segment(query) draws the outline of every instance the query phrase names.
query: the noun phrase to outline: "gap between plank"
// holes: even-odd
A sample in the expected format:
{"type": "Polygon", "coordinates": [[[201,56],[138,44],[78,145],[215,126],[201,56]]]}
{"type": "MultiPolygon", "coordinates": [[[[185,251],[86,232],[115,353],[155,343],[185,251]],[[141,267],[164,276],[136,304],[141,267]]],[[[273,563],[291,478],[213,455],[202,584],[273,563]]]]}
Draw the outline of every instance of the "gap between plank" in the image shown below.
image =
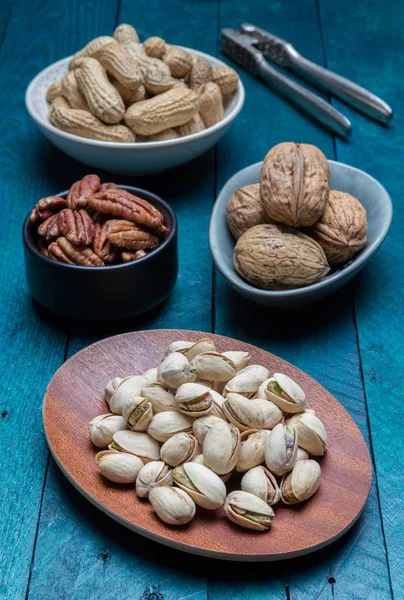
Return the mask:
{"type": "Polygon", "coordinates": [[[370,453],[375,480],[376,493],[378,502],[378,507],[383,538],[383,543],[385,551],[387,568],[389,579],[390,590],[392,598],[394,600],[394,591],[393,591],[388,553],[381,505],[378,481],[376,463],[373,446],[372,434],[370,422],[364,374],[361,354],[359,333],[358,329],[355,298],[356,296],[353,284],[351,284],[352,298],[352,309],[356,340],[358,350],[360,374],[362,384],[365,403],[366,416],[366,420],[369,433],[369,441],[370,453]]]}
{"type": "MultiPolygon", "coordinates": [[[[351,300],[352,312],[359,363],[360,378],[362,384],[369,440],[370,455],[372,463],[375,480],[375,485],[382,533],[385,552],[387,569],[388,573],[390,590],[392,599],[394,600],[394,594],[392,586],[390,567],[384,527],[383,516],[381,506],[379,489],[372,437],[367,400],[365,381],[362,359],[356,311],[355,292],[353,283],[351,283],[351,300]]],[[[320,37],[323,50],[324,62],[324,66],[328,69],[327,55],[322,21],[321,16],[320,0],[315,0],[316,4],[320,33],[320,37]]],[[[338,162],[337,140],[335,135],[333,135],[333,141],[335,158],[338,162]]],[[[334,104],[332,96],[329,98],[330,104],[334,104]]],[[[334,598],[334,583],[332,586],[332,593],[334,598]]]]}

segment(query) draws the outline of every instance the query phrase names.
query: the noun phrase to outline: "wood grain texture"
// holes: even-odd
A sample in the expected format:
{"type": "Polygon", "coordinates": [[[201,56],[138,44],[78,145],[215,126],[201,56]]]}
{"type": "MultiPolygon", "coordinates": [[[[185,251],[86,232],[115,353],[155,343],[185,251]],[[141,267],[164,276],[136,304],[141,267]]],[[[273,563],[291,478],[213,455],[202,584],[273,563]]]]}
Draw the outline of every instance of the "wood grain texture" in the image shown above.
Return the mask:
{"type": "MultiPolygon", "coordinates": [[[[324,28],[324,37],[329,67],[345,74],[383,97],[394,108],[394,117],[390,127],[384,128],[370,122],[352,109],[345,111],[354,124],[354,133],[351,144],[337,143],[338,159],[364,169],[384,183],[392,197],[394,208],[393,227],[384,245],[360,276],[356,290],[356,314],[361,357],[384,530],[393,592],[396,598],[404,597],[403,547],[404,543],[404,472],[403,461],[404,443],[400,435],[392,444],[392,427],[400,417],[403,392],[404,357],[402,342],[404,331],[403,306],[404,294],[402,285],[404,245],[402,231],[404,224],[404,209],[402,203],[402,177],[397,158],[402,155],[404,147],[403,127],[404,115],[398,74],[403,72],[404,60],[402,50],[404,42],[403,26],[404,18],[404,5],[398,1],[390,3],[388,9],[381,2],[353,3],[344,0],[332,9],[327,1],[320,0],[320,13],[324,28]],[[360,61],[352,60],[352,55],[360,57],[360,61]],[[345,18],[349,10],[349,21],[345,18]]],[[[332,101],[339,110],[343,104],[332,101]]]]}
{"type": "Polygon", "coordinates": [[[351,417],[328,392],[305,374],[281,359],[257,348],[223,336],[212,336],[219,351],[239,349],[251,353],[251,364],[262,364],[274,372],[282,372],[296,380],[305,390],[309,404],[324,423],[329,437],[329,452],[321,459],[322,479],[320,489],[311,500],[293,509],[277,506],[275,522],[269,535],[254,535],[233,525],[223,517],[223,511],[199,511],[197,516],[186,528],[171,528],[155,517],[150,503],[141,502],[134,493],[133,486],[121,486],[109,483],[102,478],[94,464],[95,450],[89,439],[88,424],[91,419],[108,409],[102,394],[106,383],[116,376],[139,374],[159,364],[167,345],[178,339],[195,340],[206,337],[206,333],[178,330],[154,330],[143,332],[136,332],[108,338],[86,348],[72,357],[59,369],[48,386],[43,409],[45,433],[53,455],[63,472],[76,487],[99,508],[124,525],[145,536],[181,550],[206,556],[239,560],[276,560],[304,554],[329,544],[350,528],[363,508],[369,493],[371,477],[371,466],[365,442],[351,417]]]}
{"type": "MultiPolygon", "coordinates": [[[[354,417],[366,439],[368,435],[366,407],[363,394],[351,294],[351,290],[344,290],[318,305],[290,312],[264,310],[245,301],[232,292],[221,276],[216,274],[216,331],[252,342],[280,355],[308,372],[333,392],[354,417]]],[[[293,599],[316,598],[362,598],[370,594],[374,600],[391,598],[390,584],[376,490],[373,486],[367,507],[359,522],[343,544],[334,546],[322,552],[320,561],[315,556],[288,562],[275,571],[265,573],[258,567],[249,569],[247,575],[233,575],[229,569],[214,577],[209,588],[214,599],[227,600],[237,594],[257,600],[265,599],[269,595],[284,598],[286,584],[293,599]]],[[[332,137],[302,115],[261,83],[239,70],[246,89],[246,104],[242,114],[230,132],[219,145],[218,176],[219,188],[235,171],[263,158],[273,144],[289,139],[309,142],[318,145],[330,159],[335,157],[332,137]],[[248,153],[234,152],[238,140],[247,140],[248,153]]],[[[249,3],[226,2],[221,4],[221,26],[237,26],[244,21],[256,23],[293,42],[304,55],[320,64],[325,62],[321,28],[315,2],[292,2],[285,3],[249,3]]]]}

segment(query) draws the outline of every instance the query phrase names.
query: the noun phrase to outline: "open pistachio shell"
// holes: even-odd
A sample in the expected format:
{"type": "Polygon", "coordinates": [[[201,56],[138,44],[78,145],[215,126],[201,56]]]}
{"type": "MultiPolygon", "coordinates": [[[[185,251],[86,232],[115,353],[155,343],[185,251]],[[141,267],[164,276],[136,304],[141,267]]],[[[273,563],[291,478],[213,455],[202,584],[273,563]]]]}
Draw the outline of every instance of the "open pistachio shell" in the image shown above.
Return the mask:
{"type": "Polygon", "coordinates": [[[249,365],[237,373],[236,376],[227,383],[224,389],[224,397],[229,393],[237,393],[251,399],[257,392],[262,382],[270,377],[270,373],[268,369],[260,365],[249,365]]]}
{"type": "Polygon", "coordinates": [[[146,431],[150,423],[153,416],[153,412],[151,403],[141,396],[136,396],[127,402],[123,408],[122,415],[129,429],[136,431],[146,431]]]}
{"type": "Polygon", "coordinates": [[[93,444],[99,448],[107,448],[111,444],[114,432],[127,429],[127,425],[122,417],[111,413],[96,416],[89,424],[89,428],[90,438],[93,444]]]}
{"type": "Polygon", "coordinates": [[[141,395],[149,401],[151,402],[154,414],[167,411],[173,411],[177,410],[177,405],[175,401],[175,396],[173,392],[162,384],[158,382],[148,384],[142,388],[141,395]]]}
{"type": "Polygon", "coordinates": [[[176,467],[187,461],[191,460],[198,452],[198,443],[195,437],[188,433],[181,432],[181,433],[176,434],[169,439],[161,446],[160,453],[161,460],[170,466],[176,467]]]}
{"type": "Polygon", "coordinates": [[[186,351],[194,345],[194,343],[192,342],[180,340],[181,341],[176,341],[171,343],[167,348],[164,356],[169,356],[167,355],[174,352],[178,352],[184,354],[185,354],[186,351]]]}
{"type": "Polygon", "coordinates": [[[105,388],[105,400],[107,401],[108,405],[113,394],[117,389],[121,383],[127,379],[127,378],[116,377],[114,378],[108,382],[105,388]]]}
{"type": "Polygon", "coordinates": [[[174,469],[173,474],[174,482],[190,496],[197,505],[209,510],[214,510],[223,506],[226,496],[226,486],[218,475],[204,465],[193,462],[188,462],[174,469]]]}
{"type": "Polygon", "coordinates": [[[222,420],[217,415],[209,414],[196,419],[195,419],[192,426],[194,435],[199,443],[203,445],[206,435],[209,430],[217,421],[222,420]]]}
{"type": "Polygon", "coordinates": [[[162,521],[172,525],[182,525],[191,521],[195,514],[196,510],[195,503],[188,494],[181,489],[172,487],[154,487],[149,494],[149,499],[153,508],[162,521]]]}
{"type": "Polygon", "coordinates": [[[216,351],[216,347],[214,341],[209,338],[202,338],[196,342],[187,350],[185,354],[190,363],[194,358],[200,354],[205,352],[216,351]]]}
{"type": "Polygon", "coordinates": [[[111,412],[122,416],[122,414],[125,404],[131,401],[135,397],[140,395],[142,389],[147,383],[147,379],[142,376],[132,376],[125,379],[118,387],[111,397],[109,404],[111,412]]]}
{"type": "Polygon", "coordinates": [[[231,359],[217,352],[211,351],[200,354],[193,359],[192,364],[196,371],[198,378],[216,382],[227,382],[236,375],[236,369],[235,365],[231,359]]]}
{"type": "Polygon", "coordinates": [[[210,393],[210,388],[196,383],[184,383],[176,390],[175,400],[177,404],[177,409],[181,412],[192,417],[199,417],[209,413],[212,407],[213,401],[212,397],[210,393]]]}
{"type": "Polygon", "coordinates": [[[227,419],[235,425],[241,431],[245,431],[249,429],[271,429],[282,420],[282,411],[274,404],[266,400],[249,400],[237,393],[228,393],[223,405],[223,411],[227,419]]]}
{"type": "Polygon", "coordinates": [[[150,492],[154,487],[163,486],[170,486],[173,484],[172,469],[162,461],[151,461],[143,466],[139,472],[136,482],[136,493],[140,498],[148,497],[150,492]]]}
{"type": "Polygon", "coordinates": [[[111,449],[136,455],[145,463],[154,460],[160,460],[160,446],[157,441],[145,433],[127,430],[125,431],[118,431],[113,436],[113,440],[110,446],[111,449]]]}
{"type": "Polygon", "coordinates": [[[282,501],[286,504],[296,504],[305,500],[313,496],[320,486],[321,474],[321,469],[319,464],[314,460],[300,460],[295,465],[291,473],[285,474],[281,482],[280,486],[282,501]]]}
{"type": "Polygon", "coordinates": [[[243,491],[234,491],[227,496],[224,507],[225,514],[231,521],[245,528],[261,531],[268,530],[274,518],[274,511],[267,503],[253,494],[243,491]]]}
{"type": "Polygon", "coordinates": [[[191,433],[193,420],[189,417],[177,411],[168,411],[155,414],[147,430],[149,435],[156,440],[163,443],[167,441],[171,437],[176,434],[182,432],[191,433]]]}
{"type": "Polygon", "coordinates": [[[280,498],[280,490],[276,480],[272,473],[264,467],[260,465],[253,468],[246,472],[241,481],[241,490],[251,493],[255,495],[271,506],[279,502],[280,498]]]}
{"type": "Polygon", "coordinates": [[[305,393],[299,385],[289,377],[280,373],[276,373],[269,379],[265,391],[266,398],[276,404],[279,408],[287,413],[298,413],[306,408],[306,402],[305,393]]]}
{"type": "Polygon", "coordinates": [[[323,456],[325,452],[327,443],[327,434],[324,426],[321,420],[313,414],[305,413],[300,419],[296,420],[294,425],[299,437],[299,445],[311,455],[316,456],[323,456]]]}
{"type": "Polygon", "coordinates": [[[182,384],[195,381],[196,377],[195,371],[185,356],[179,352],[173,352],[166,356],[158,368],[158,378],[159,382],[172,389],[176,390],[182,384]]]}
{"type": "Polygon", "coordinates": [[[236,367],[236,371],[238,372],[248,366],[251,359],[250,353],[243,351],[227,351],[222,353],[222,355],[230,359],[236,367]]]}
{"type": "Polygon", "coordinates": [[[238,429],[232,424],[219,419],[209,430],[206,435],[203,444],[203,455],[206,466],[219,475],[223,475],[228,473],[233,470],[237,462],[238,458],[240,443],[240,434],[238,429]]]}
{"type": "Polygon", "coordinates": [[[104,451],[96,454],[96,461],[103,476],[113,482],[125,484],[130,483],[134,483],[140,470],[143,466],[142,460],[135,455],[112,451],[104,451]]]}
{"type": "Polygon", "coordinates": [[[299,437],[295,429],[292,427],[279,424],[271,431],[266,444],[265,453],[265,461],[268,468],[271,472],[280,476],[286,473],[292,469],[296,462],[299,437]]]}
{"type": "Polygon", "coordinates": [[[250,429],[241,433],[241,442],[239,456],[236,468],[237,472],[244,472],[263,463],[265,456],[265,450],[266,444],[270,431],[266,430],[250,429]]]}

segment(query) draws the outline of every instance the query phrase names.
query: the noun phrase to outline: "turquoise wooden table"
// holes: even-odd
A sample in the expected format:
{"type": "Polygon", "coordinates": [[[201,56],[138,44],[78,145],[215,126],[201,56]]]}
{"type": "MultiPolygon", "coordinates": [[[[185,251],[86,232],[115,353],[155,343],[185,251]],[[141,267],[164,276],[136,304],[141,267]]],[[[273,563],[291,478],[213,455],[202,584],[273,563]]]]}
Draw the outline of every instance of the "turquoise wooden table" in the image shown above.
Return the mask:
{"type": "Polygon", "coordinates": [[[0,598],[6,600],[32,599],[113,600],[272,600],[383,600],[404,598],[403,552],[404,530],[402,406],[404,397],[403,348],[404,321],[403,308],[404,207],[403,203],[404,113],[402,93],[404,66],[404,4],[399,0],[287,0],[203,0],[57,0],[2,0],[0,7],[1,198],[0,321],[2,348],[0,389],[0,598]],[[374,474],[370,497],[362,517],[348,534],[327,549],[307,557],[281,563],[252,565],[217,562],[170,550],[127,531],[92,507],[70,486],[49,457],[41,421],[41,402],[48,380],[67,357],[93,341],[119,332],[158,327],[188,328],[211,331],[243,339],[276,353],[309,373],[332,392],[349,411],[361,429],[372,455],[374,474]],[[347,114],[355,126],[351,142],[335,139],[244,72],[240,72],[247,93],[244,109],[229,134],[214,150],[184,168],[143,179],[119,177],[118,182],[144,186],[168,199],[177,213],[180,226],[180,275],[174,292],[164,304],[143,317],[116,324],[78,324],[57,319],[32,303],[26,289],[20,233],[23,217],[40,197],[62,190],[89,170],[61,153],[47,142],[24,111],[24,92],[31,78],[48,64],[72,53],[95,35],[109,34],[120,21],[134,24],[142,38],[154,35],[216,55],[221,27],[238,27],[243,20],[255,23],[293,42],[305,56],[364,85],[390,103],[396,112],[391,128],[382,127],[335,100],[335,106],[347,114]],[[244,166],[261,160],[271,146],[286,139],[317,144],[328,157],[359,167],[379,179],[392,195],[395,211],[391,233],[382,248],[353,284],[316,306],[285,313],[264,310],[238,297],[212,268],[207,235],[209,217],[215,197],[227,178],[244,166]]]}

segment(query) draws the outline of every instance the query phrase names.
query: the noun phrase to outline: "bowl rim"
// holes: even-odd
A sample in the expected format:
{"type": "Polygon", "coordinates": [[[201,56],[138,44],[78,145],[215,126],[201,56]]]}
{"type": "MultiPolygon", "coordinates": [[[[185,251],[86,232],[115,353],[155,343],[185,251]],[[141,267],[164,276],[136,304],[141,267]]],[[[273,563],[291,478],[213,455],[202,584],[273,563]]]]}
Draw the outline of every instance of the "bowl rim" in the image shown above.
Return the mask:
{"type": "MultiPolygon", "coordinates": [[[[158,195],[143,188],[127,185],[119,185],[118,187],[138,195],[152,204],[156,201],[169,214],[171,221],[171,228],[169,234],[158,246],[145,256],[132,262],[113,265],[106,265],[99,267],[76,265],[72,265],[51,259],[41,254],[34,243],[29,221],[31,210],[24,220],[22,230],[22,235],[24,247],[32,254],[46,263],[55,268],[70,269],[82,271],[89,271],[99,273],[134,268],[134,266],[148,261],[162,253],[169,244],[173,241],[177,234],[178,225],[176,216],[171,206],[158,195]],[[142,196],[144,193],[146,197],[142,196]]],[[[66,190],[53,195],[65,197],[69,190],[66,190]]],[[[161,209],[157,205],[156,208],[161,209]]]]}
{"type": "MultiPolygon", "coordinates": [[[[220,130],[228,125],[237,117],[243,106],[245,98],[245,89],[240,77],[237,91],[235,105],[223,119],[214,125],[207,128],[199,132],[171,140],[167,140],[150,142],[115,142],[96,140],[79,136],[65,132],[55,127],[52,123],[48,122],[39,115],[35,109],[32,100],[33,92],[38,83],[38,80],[48,71],[52,69],[57,65],[68,63],[71,59],[73,55],[71,55],[53,63],[38,73],[31,81],[26,89],[25,98],[25,102],[26,108],[32,118],[40,128],[44,128],[49,132],[74,142],[81,144],[105,148],[115,148],[123,150],[152,150],[156,148],[162,148],[180,145],[190,141],[201,139],[220,130]]],[[[199,56],[210,61],[213,59],[218,62],[221,66],[228,66],[224,62],[217,58],[206,53],[186,47],[178,46],[191,54],[199,56]]]]}
{"type": "Polygon", "coordinates": [[[303,287],[286,290],[264,290],[251,285],[241,278],[233,267],[234,271],[229,271],[222,260],[222,253],[214,239],[215,226],[225,197],[229,199],[227,190],[238,176],[245,172],[257,167],[261,168],[264,161],[257,162],[242,169],[233,175],[223,186],[216,200],[211,216],[209,228],[209,246],[215,265],[232,286],[248,295],[263,298],[288,298],[311,295],[317,291],[322,290],[333,283],[358,270],[382,244],[387,235],[392,221],[393,209],[391,198],[384,186],[375,178],[362,170],[338,161],[328,160],[329,164],[338,167],[342,167],[352,172],[358,173],[369,180],[379,188],[385,199],[385,216],[376,240],[368,244],[343,268],[327,276],[319,282],[303,287]]]}

